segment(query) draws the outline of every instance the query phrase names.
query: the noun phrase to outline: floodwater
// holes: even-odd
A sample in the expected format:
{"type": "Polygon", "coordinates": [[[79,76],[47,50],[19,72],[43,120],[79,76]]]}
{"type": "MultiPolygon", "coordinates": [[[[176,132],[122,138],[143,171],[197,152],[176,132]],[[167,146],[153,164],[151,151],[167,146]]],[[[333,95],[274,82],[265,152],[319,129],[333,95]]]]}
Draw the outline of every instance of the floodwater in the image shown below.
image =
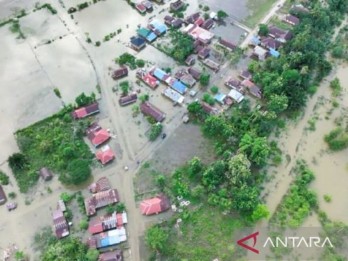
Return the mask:
{"type": "Polygon", "coordinates": [[[210,10],[216,12],[219,10],[223,10],[231,17],[238,20],[239,21],[241,21],[246,18],[249,14],[249,10],[247,6],[247,1],[243,0],[242,1],[238,0],[227,0],[229,1],[223,0],[204,0],[200,3],[203,5],[206,5],[210,7],[210,10]]]}

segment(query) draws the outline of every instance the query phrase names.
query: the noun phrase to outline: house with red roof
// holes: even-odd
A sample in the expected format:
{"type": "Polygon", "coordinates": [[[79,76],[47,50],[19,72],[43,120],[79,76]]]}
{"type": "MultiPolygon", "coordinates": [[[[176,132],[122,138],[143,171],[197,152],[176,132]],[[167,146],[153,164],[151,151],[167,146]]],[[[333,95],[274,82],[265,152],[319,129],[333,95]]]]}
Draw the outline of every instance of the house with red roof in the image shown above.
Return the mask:
{"type": "Polygon", "coordinates": [[[92,115],[100,112],[98,103],[94,103],[77,109],[72,113],[73,118],[76,119],[81,119],[92,115]]]}
{"type": "Polygon", "coordinates": [[[159,81],[149,72],[148,72],[144,69],[139,69],[136,73],[137,78],[141,79],[142,81],[152,89],[156,89],[158,87],[159,83],[159,81]]]}
{"type": "Polygon", "coordinates": [[[120,213],[113,212],[111,215],[100,216],[90,220],[88,230],[91,234],[95,234],[99,233],[119,227],[121,227],[128,222],[127,220],[127,216],[126,212],[120,213]]]}
{"type": "Polygon", "coordinates": [[[162,195],[160,195],[153,198],[147,199],[142,201],[140,205],[141,214],[146,215],[158,214],[167,210],[170,208],[170,204],[169,200],[166,196],[162,195]]]}
{"type": "Polygon", "coordinates": [[[90,197],[84,200],[87,215],[90,216],[95,214],[97,209],[104,207],[111,204],[115,204],[115,203],[119,202],[119,198],[118,191],[115,189],[110,189],[108,190],[99,192],[94,194],[90,197]]]}
{"type": "Polygon", "coordinates": [[[99,161],[104,165],[108,163],[114,159],[115,158],[115,154],[114,153],[109,145],[107,145],[103,147],[98,151],[96,152],[96,156],[99,161]]]}
{"type": "Polygon", "coordinates": [[[58,209],[53,212],[53,216],[54,230],[57,238],[60,239],[69,235],[69,226],[62,210],[60,209],[58,209]]]}
{"type": "Polygon", "coordinates": [[[87,137],[94,146],[97,147],[108,141],[110,139],[110,135],[108,131],[104,129],[102,129],[99,125],[95,124],[92,128],[88,128],[86,132],[87,132],[87,137]]]}
{"type": "Polygon", "coordinates": [[[93,183],[88,187],[90,192],[93,193],[95,193],[111,189],[111,185],[109,179],[105,177],[101,177],[101,178],[97,180],[97,181],[93,183]]]}

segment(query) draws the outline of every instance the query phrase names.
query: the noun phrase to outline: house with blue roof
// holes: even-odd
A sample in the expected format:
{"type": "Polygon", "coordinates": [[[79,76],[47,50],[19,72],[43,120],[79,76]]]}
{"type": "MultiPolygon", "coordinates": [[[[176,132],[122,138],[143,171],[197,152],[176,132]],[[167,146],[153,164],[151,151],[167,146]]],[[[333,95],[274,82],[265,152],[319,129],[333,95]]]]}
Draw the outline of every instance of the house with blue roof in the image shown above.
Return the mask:
{"type": "Polygon", "coordinates": [[[272,48],[271,49],[270,47],[269,52],[272,57],[278,58],[280,55],[280,53],[276,50],[272,48]]]}
{"type": "Polygon", "coordinates": [[[226,98],[226,95],[222,93],[219,93],[215,95],[214,98],[217,102],[223,105],[226,98]]]}
{"type": "Polygon", "coordinates": [[[144,39],[140,37],[132,37],[131,40],[131,44],[132,48],[138,51],[145,47],[146,44],[144,39]]]}
{"type": "Polygon", "coordinates": [[[165,81],[169,76],[166,72],[158,68],[157,68],[153,71],[153,75],[158,79],[161,81],[165,81]]]}
{"type": "Polygon", "coordinates": [[[170,87],[181,94],[185,94],[185,93],[187,89],[186,85],[184,85],[181,81],[177,80],[175,80],[171,85],[170,87]]]}
{"type": "Polygon", "coordinates": [[[163,35],[165,32],[166,34],[167,28],[165,24],[160,22],[156,20],[150,22],[149,26],[154,33],[158,36],[163,35]]]}
{"type": "Polygon", "coordinates": [[[150,30],[146,28],[142,27],[143,28],[139,28],[137,31],[138,36],[139,36],[145,39],[149,42],[153,42],[157,37],[157,35],[150,30]]]}
{"type": "Polygon", "coordinates": [[[261,42],[259,36],[255,35],[253,36],[252,37],[250,41],[250,45],[252,45],[256,46],[260,44],[261,42]]]}

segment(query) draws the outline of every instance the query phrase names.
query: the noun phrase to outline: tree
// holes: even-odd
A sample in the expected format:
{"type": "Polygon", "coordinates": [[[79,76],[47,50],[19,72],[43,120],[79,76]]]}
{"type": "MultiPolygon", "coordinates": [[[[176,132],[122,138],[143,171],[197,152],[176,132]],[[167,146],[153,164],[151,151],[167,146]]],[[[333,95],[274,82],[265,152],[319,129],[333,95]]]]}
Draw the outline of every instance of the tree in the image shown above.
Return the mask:
{"type": "Polygon", "coordinates": [[[259,26],[259,30],[258,34],[261,36],[267,36],[269,31],[268,28],[269,27],[265,24],[260,24],[259,26]]]}
{"type": "Polygon", "coordinates": [[[254,222],[256,222],[264,218],[268,218],[270,214],[270,213],[266,205],[262,204],[259,204],[255,209],[252,214],[251,216],[251,220],[254,222]]]}
{"type": "Polygon", "coordinates": [[[245,154],[241,153],[234,155],[229,161],[228,164],[228,171],[224,172],[230,186],[234,188],[242,185],[246,183],[250,183],[251,177],[251,173],[250,168],[251,164],[245,154]]]}
{"type": "Polygon", "coordinates": [[[22,261],[27,260],[26,256],[23,251],[16,251],[15,254],[15,259],[18,261],[22,261]]]}
{"type": "Polygon", "coordinates": [[[274,112],[278,114],[284,111],[288,108],[288,97],[285,95],[272,94],[269,99],[267,103],[267,107],[269,110],[274,112]]]}
{"type": "Polygon", "coordinates": [[[81,94],[77,97],[76,97],[75,101],[78,107],[82,107],[83,106],[88,105],[96,101],[96,98],[95,93],[92,92],[90,96],[87,96],[84,92],[81,94]]]}
{"type": "Polygon", "coordinates": [[[122,92],[122,95],[127,95],[129,90],[129,83],[128,81],[124,81],[120,83],[120,87],[122,92]]]}
{"type": "Polygon", "coordinates": [[[143,103],[149,100],[149,95],[147,94],[143,94],[145,95],[141,95],[139,98],[139,100],[143,103]]]}
{"type": "Polygon", "coordinates": [[[19,170],[23,170],[28,164],[28,161],[25,155],[21,153],[13,153],[8,159],[9,165],[14,172],[19,170]]]}
{"type": "Polygon", "coordinates": [[[59,89],[58,88],[54,88],[54,90],[53,90],[55,94],[58,98],[61,98],[61,94],[59,89]]]}
{"type": "Polygon", "coordinates": [[[215,104],[215,99],[208,93],[204,93],[203,96],[202,100],[212,106],[213,105],[215,104]]]}
{"type": "Polygon", "coordinates": [[[226,165],[224,161],[220,160],[216,161],[209,166],[203,173],[202,178],[202,182],[204,186],[208,187],[208,190],[213,191],[226,180],[226,176],[225,173],[227,169],[226,170],[226,165]]]}
{"type": "Polygon", "coordinates": [[[87,229],[89,225],[88,220],[85,218],[81,220],[79,225],[81,230],[87,230],[87,229]]]}
{"type": "Polygon", "coordinates": [[[67,173],[61,174],[59,178],[62,183],[76,185],[80,184],[85,181],[90,177],[91,173],[91,169],[90,169],[88,161],[80,159],[73,159],[69,164],[67,168],[67,173]]]}
{"type": "Polygon", "coordinates": [[[97,261],[99,256],[99,251],[95,249],[89,249],[87,252],[86,256],[87,260],[88,261],[97,261]]]}
{"type": "Polygon", "coordinates": [[[259,137],[257,136],[253,133],[247,133],[245,134],[244,134],[240,142],[239,147],[240,151],[245,153],[249,157],[252,162],[256,164],[261,166],[265,164],[270,154],[270,148],[267,142],[267,138],[265,137],[259,137]]]}
{"type": "Polygon", "coordinates": [[[198,175],[203,169],[203,164],[200,158],[199,158],[195,156],[188,162],[188,172],[189,176],[194,177],[198,175]]]}
{"type": "Polygon", "coordinates": [[[255,210],[259,204],[260,201],[259,198],[260,191],[254,186],[250,186],[246,184],[244,184],[240,187],[236,187],[232,189],[232,197],[233,201],[232,204],[232,208],[236,210],[242,214],[247,216],[252,214],[255,210]]]}
{"type": "Polygon", "coordinates": [[[210,90],[213,94],[217,94],[219,92],[219,88],[216,86],[212,86],[210,89],[210,90]]]}
{"type": "Polygon", "coordinates": [[[149,136],[149,140],[152,141],[156,140],[158,136],[159,136],[162,131],[163,125],[158,123],[154,124],[153,124],[150,130],[149,136]]]}
{"type": "Polygon", "coordinates": [[[140,67],[141,68],[145,66],[145,61],[141,59],[137,59],[136,62],[137,67],[140,67]]]}
{"type": "Polygon", "coordinates": [[[210,79],[210,75],[207,73],[202,73],[200,77],[199,81],[202,86],[208,86],[210,79]]]}
{"type": "Polygon", "coordinates": [[[159,226],[153,226],[148,229],[145,234],[145,241],[147,245],[150,249],[154,251],[161,252],[164,250],[167,243],[168,237],[168,233],[163,229],[159,226]]]}
{"type": "Polygon", "coordinates": [[[4,172],[0,171],[0,184],[3,185],[8,185],[9,183],[9,178],[4,172]]]}
{"type": "Polygon", "coordinates": [[[228,14],[222,10],[220,10],[217,12],[217,16],[219,20],[221,20],[228,17],[228,14]]]}

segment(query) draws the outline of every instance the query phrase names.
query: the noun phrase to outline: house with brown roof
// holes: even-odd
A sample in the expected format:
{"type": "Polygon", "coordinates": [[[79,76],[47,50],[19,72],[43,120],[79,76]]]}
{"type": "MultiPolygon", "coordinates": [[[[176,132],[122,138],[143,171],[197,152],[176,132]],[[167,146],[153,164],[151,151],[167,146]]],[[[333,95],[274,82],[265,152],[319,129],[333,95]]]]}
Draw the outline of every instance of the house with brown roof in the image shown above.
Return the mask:
{"type": "Polygon", "coordinates": [[[285,31],[273,25],[268,27],[268,35],[273,38],[277,40],[282,43],[284,43],[288,41],[292,38],[293,35],[292,35],[291,31],[285,31]]]}
{"type": "Polygon", "coordinates": [[[201,59],[205,59],[209,57],[210,53],[210,48],[206,47],[204,48],[198,52],[198,57],[201,59]]]}
{"type": "Polygon", "coordinates": [[[256,57],[258,60],[263,61],[268,57],[268,50],[265,49],[259,46],[255,46],[254,50],[253,51],[252,56],[256,57]]]}
{"type": "Polygon", "coordinates": [[[141,213],[144,215],[149,215],[158,214],[167,210],[170,208],[170,204],[169,200],[166,196],[162,195],[161,195],[156,196],[156,197],[144,200],[141,202],[140,207],[141,213]]]}
{"type": "Polygon", "coordinates": [[[89,221],[89,225],[88,230],[91,234],[95,234],[99,233],[119,227],[121,227],[128,222],[127,216],[126,212],[120,213],[112,212],[114,213],[102,216],[99,216],[94,218],[89,221]]]}
{"type": "Polygon", "coordinates": [[[196,81],[193,77],[193,76],[189,74],[186,74],[182,75],[179,79],[180,81],[190,88],[191,88],[195,85],[196,81]]]}
{"type": "Polygon", "coordinates": [[[118,191],[115,189],[110,189],[108,190],[99,192],[94,194],[90,197],[84,200],[87,215],[90,216],[95,214],[97,209],[104,207],[111,204],[115,204],[115,203],[119,202],[119,198],[118,191]]]}
{"type": "Polygon", "coordinates": [[[241,81],[238,80],[233,78],[229,78],[225,83],[226,86],[230,88],[234,89],[242,93],[244,93],[244,89],[242,85],[241,86],[241,81]]]}
{"type": "Polygon", "coordinates": [[[272,49],[277,50],[282,44],[282,43],[270,37],[266,37],[261,39],[261,46],[267,49],[272,49]]]}
{"type": "Polygon", "coordinates": [[[174,28],[181,28],[181,27],[184,22],[182,19],[178,18],[176,19],[173,21],[172,20],[171,26],[174,28]]]}
{"type": "Polygon", "coordinates": [[[295,16],[289,14],[285,16],[283,20],[285,22],[289,24],[294,26],[299,24],[300,23],[300,19],[295,16]]]}
{"type": "Polygon", "coordinates": [[[229,49],[227,50],[234,51],[237,47],[237,46],[231,42],[223,39],[221,37],[219,40],[219,45],[223,47],[229,49]]]}
{"type": "Polygon", "coordinates": [[[128,75],[128,69],[125,65],[124,67],[122,67],[114,71],[112,75],[112,78],[115,80],[125,77],[128,75]]]}
{"type": "Polygon", "coordinates": [[[53,212],[53,216],[54,230],[57,238],[60,239],[69,235],[69,226],[67,222],[63,212],[61,209],[58,209],[53,212]]]}
{"type": "Polygon", "coordinates": [[[239,75],[240,78],[245,79],[250,79],[248,80],[252,79],[252,74],[247,70],[242,70],[239,75]]]}
{"type": "Polygon", "coordinates": [[[103,165],[105,165],[109,163],[113,160],[115,159],[115,154],[109,145],[105,145],[107,146],[104,146],[99,150],[95,153],[96,157],[101,163],[103,165]]]}
{"type": "Polygon", "coordinates": [[[214,20],[210,18],[205,21],[204,22],[201,27],[207,30],[211,29],[212,28],[214,24],[214,20]]]}
{"type": "Polygon", "coordinates": [[[97,123],[93,123],[92,125],[88,127],[86,131],[87,137],[94,146],[97,147],[108,141],[110,139],[110,135],[108,131],[100,127],[97,123]]]}
{"type": "Polygon", "coordinates": [[[122,250],[116,250],[112,251],[106,252],[100,254],[99,257],[98,261],[123,261],[123,254],[122,250]]]}
{"type": "Polygon", "coordinates": [[[246,88],[251,95],[257,98],[262,98],[262,93],[260,88],[253,82],[250,80],[246,79],[242,81],[241,85],[246,88]]]}
{"type": "Polygon", "coordinates": [[[194,13],[188,16],[185,20],[186,23],[189,24],[194,24],[197,19],[198,21],[198,19],[200,16],[199,12],[195,13],[194,13]]]}
{"type": "Polygon", "coordinates": [[[44,181],[48,181],[52,179],[53,176],[51,171],[48,168],[44,167],[39,170],[39,174],[44,181]]]}
{"type": "Polygon", "coordinates": [[[190,66],[194,65],[195,61],[196,60],[194,55],[189,55],[186,59],[185,61],[186,65],[190,66]]]}
{"type": "Polygon", "coordinates": [[[164,17],[164,21],[166,25],[171,26],[173,21],[175,20],[175,18],[169,15],[167,15],[164,17]]]}
{"type": "Polygon", "coordinates": [[[73,118],[76,119],[81,119],[95,114],[100,112],[98,103],[95,102],[95,103],[82,107],[79,108],[75,110],[74,111],[72,114],[73,118]]]}
{"type": "Polygon", "coordinates": [[[217,108],[213,107],[208,104],[204,102],[202,102],[201,105],[203,110],[207,113],[211,115],[217,115],[219,112],[217,108]]]}
{"type": "Polygon", "coordinates": [[[173,11],[177,11],[184,7],[185,3],[182,1],[181,0],[177,0],[177,1],[171,3],[170,6],[170,10],[173,11]]]}
{"type": "Polygon", "coordinates": [[[147,116],[149,116],[153,118],[158,122],[162,122],[165,118],[166,115],[159,109],[155,106],[149,102],[146,101],[140,105],[140,109],[143,114],[147,116]]]}
{"type": "Polygon", "coordinates": [[[7,200],[6,195],[1,185],[0,186],[0,205],[3,205],[7,200]]]}
{"type": "Polygon", "coordinates": [[[106,177],[101,177],[95,182],[91,184],[88,188],[91,193],[95,193],[111,189],[111,185],[109,179],[106,177]]]}
{"type": "Polygon", "coordinates": [[[119,100],[119,104],[122,106],[125,106],[136,102],[137,100],[137,94],[135,93],[128,95],[120,98],[119,100]]]}
{"type": "Polygon", "coordinates": [[[196,69],[192,67],[188,68],[189,75],[190,74],[192,75],[194,79],[198,81],[199,80],[202,73],[197,69],[196,69]]]}

